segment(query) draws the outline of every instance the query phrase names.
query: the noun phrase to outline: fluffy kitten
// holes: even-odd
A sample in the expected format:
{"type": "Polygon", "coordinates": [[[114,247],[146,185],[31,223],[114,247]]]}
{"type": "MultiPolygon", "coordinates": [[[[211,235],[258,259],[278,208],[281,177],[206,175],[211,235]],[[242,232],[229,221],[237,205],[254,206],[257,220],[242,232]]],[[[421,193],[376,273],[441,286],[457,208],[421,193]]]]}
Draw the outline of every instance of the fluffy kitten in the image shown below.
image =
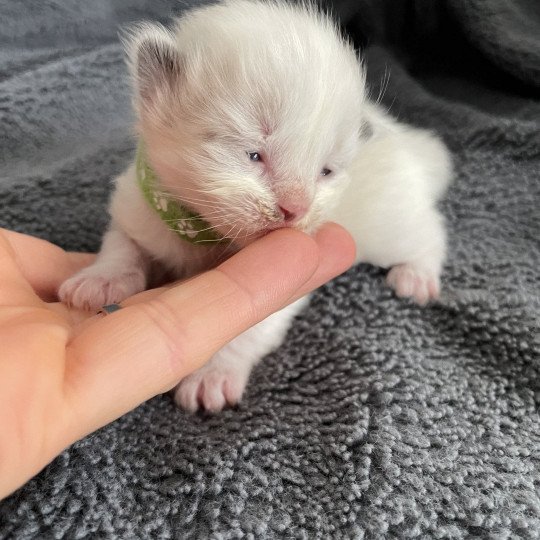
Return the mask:
{"type": "MultiPolygon", "coordinates": [[[[175,223],[165,223],[144,198],[136,179],[135,164],[118,178],[110,207],[112,220],[96,262],[64,283],[58,293],[63,302],[94,310],[108,303],[117,302],[148,287],[151,263],[157,261],[176,277],[186,277],[208,268],[255,239],[278,227],[294,227],[310,233],[328,219],[343,224],[357,240],[359,260],[390,268],[388,282],[400,296],[412,296],[421,304],[437,296],[442,263],[445,255],[445,230],[436,205],[450,178],[450,161],[444,145],[432,134],[397,123],[366,98],[364,70],[351,45],[341,35],[334,22],[311,6],[265,1],[231,0],[192,11],[177,21],[173,31],[149,23],[136,28],[127,42],[134,82],[139,135],[144,142],[146,157],[160,182],[160,188],[198,214],[231,243],[189,243],[172,230],[175,223]]],[[[180,382],[175,391],[176,402],[190,411],[203,408],[214,412],[240,399],[253,365],[281,342],[292,319],[305,302],[299,301],[256,325],[223,348],[203,368],[180,382]]]]}

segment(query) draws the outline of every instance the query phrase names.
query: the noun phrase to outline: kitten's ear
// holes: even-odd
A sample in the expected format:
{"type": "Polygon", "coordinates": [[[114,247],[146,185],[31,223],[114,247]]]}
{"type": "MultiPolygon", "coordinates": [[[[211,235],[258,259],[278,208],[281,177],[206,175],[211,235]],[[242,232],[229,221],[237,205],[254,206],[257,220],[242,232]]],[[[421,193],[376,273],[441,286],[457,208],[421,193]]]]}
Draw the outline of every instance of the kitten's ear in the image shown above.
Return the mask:
{"type": "Polygon", "coordinates": [[[139,98],[145,108],[150,107],[161,101],[163,97],[169,95],[177,88],[183,73],[183,64],[182,57],[176,46],[173,35],[166,29],[160,25],[148,24],[142,24],[128,30],[123,37],[123,42],[128,54],[131,73],[134,78],[139,98]]]}

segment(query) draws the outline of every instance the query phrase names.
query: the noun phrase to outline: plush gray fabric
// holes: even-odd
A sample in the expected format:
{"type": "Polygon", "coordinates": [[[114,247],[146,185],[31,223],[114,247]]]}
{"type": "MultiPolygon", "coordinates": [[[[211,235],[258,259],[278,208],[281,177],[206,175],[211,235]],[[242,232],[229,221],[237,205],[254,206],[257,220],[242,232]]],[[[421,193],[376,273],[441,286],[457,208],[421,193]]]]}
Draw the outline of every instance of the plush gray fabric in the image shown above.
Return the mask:
{"type": "MultiPolygon", "coordinates": [[[[383,271],[360,265],[321,289],[289,333],[285,343],[256,368],[241,406],[214,417],[192,416],[174,408],[167,395],[155,399],[70,448],[37,477],[0,505],[0,537],[5,538],[379,538],[540,538],[539,299],[540,234],[539,153],[540,105],[533,98],[540,85],[540,15],[537,1],[450,0],[438,2],[338,1],[336,10],[359,43],[369,43],[368,64],[374,96],[384,78],[384,102],[404,121],[432,128],[443,136],[455,155],[456,179],[442,207],[449,223],[450,255],[444,274],[442,299],[425,309],[397,299],[383,284],[383,271]]],[[[104,209],[112,178],[131,158],[129,95],[120,47],[115,36],[117,25],[146,16],[163,20],[182,7],[168,1],[0,0],[0,225],[41,236],[70,249],[96,250],[107,219],[104,209]]]]}

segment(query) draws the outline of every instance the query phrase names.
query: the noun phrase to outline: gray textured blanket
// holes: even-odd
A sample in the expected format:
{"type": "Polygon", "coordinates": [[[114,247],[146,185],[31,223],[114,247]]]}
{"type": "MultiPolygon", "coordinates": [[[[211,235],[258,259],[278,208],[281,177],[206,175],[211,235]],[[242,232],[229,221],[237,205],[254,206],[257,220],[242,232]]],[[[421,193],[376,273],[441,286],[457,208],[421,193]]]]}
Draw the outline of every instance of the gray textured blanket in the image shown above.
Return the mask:
{"type": "MultiPolygon", "coordinates": [[[[444,272],[442,299],[424,309],[392,297],[380,270],[360,265],[321,289],[293,326],[284,345],[256,368],[241,406],[214,417],[192,416],[176,409],[167,396],[158,397],[69,449],[27,485],[0,505],[0,538],[243,538],[540,538],[540,367],[538,331],[540,273],[539,102],[534,100],[540,89],[540,10],[538,0],[343,1],[335,8],[360,45],[365,45],[374,96],[383,85],[384,102],[400,119],[439,131],[454,153],[457,176],[443,207],[450,229],[450,256],[444,272]]],[[[0,0],[0,225],[41,236],[72,250],[96,250],[107,219],[104,210],[112,177],[129,162],[134,145],[130,133],[129,95],[117,32],[118,25],[145,17],[164,20],[185,6],[166,0],[17,0],[0,0]]]]}

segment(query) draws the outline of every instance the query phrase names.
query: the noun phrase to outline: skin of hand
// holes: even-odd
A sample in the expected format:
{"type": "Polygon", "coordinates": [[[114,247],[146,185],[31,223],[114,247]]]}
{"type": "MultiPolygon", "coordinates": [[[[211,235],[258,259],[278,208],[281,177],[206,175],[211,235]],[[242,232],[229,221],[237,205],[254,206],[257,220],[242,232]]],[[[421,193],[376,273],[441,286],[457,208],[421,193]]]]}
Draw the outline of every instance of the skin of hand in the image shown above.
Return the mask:
{"type": "Polygon", "coordinates": [[[292,229],[275,231],[249,246],[216,268],[181,283],[143,292],[122,302],[123,309],[107,316],[73,310],[56,301],[57,287],[68,277],[94,260],[91,254],[69,253],[43,240],[0,228],[0,384],[0,498],[7,496],[37,473],[66,447],[131,410],[148,399],[171,389],[185,376],[199,368],[222,346],[249,327],[346,270],[354,262],[354,242],[345,230],[334,224],[326,224],[313,238],[292,229]]]}

